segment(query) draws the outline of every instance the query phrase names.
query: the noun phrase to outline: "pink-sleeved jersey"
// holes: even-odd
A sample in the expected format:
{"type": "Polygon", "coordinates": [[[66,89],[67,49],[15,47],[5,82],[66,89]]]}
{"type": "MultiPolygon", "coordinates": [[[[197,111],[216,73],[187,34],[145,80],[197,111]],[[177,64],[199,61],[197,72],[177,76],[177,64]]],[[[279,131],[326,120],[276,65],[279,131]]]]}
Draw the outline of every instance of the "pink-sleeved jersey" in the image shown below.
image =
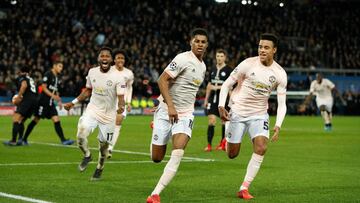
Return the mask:
{"type": "Polygon", "coordinates": [[[245,117],[257,115],[263,115],[267,113],[268,105],[268,100],[272,91],[276,89],[277,94],[286,94],[287,79],[287,75],[283,68],[279,64],[274,61],[270,66],[264,66],[260,61],[259,56],[249,58],[240,63],[233,71],[230,76],[234,80],[236,80],[238,84],[232,93],[229,105],[233,111],[240,115],[245,117]]]}
{"type": "Polygon", "coordinates": [[[115,67],[111,67],[109,71],[105,73],[101,72],[100,67],[96,67],[89,70],[86,83],[86,87],[92,89],[92,93],[90,99],[90,101],[86,109],[85,113],[90,115],[96,118],[100,122],[104,124],[115,122],[116,115],[117,101],[117,95],[125,95],[125,80],[123,76],[115,67]]]}

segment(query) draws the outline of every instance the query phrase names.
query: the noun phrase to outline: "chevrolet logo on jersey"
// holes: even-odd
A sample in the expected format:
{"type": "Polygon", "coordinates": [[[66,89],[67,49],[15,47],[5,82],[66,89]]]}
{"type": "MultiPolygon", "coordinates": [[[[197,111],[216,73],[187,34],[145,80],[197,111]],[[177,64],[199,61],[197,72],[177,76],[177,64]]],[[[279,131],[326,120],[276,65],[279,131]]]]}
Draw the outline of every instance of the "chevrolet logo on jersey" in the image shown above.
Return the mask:
{"type": "Polygon", "coordinates": [[[200,85],[202,82],[202,80],[200,79],[193,78],[193,82],[196,86],[200,86],[200,85]]]}
{"type": "Polygon", "coordinates": [[[105,97],[106,93],[105,95],[105,90],[101,87],[95,87],[94,89],[93,87],[93,92],[96,94],[100,95],[104,95],[105,97]]]}
{"type": "Polygon", "coordinates": [[[269,86],[263,83],[254,81],[253,83],[252,81],[253,87],[254,85],[256,89],[264,89],[268,90],[271,89],[271,86],[269,86]]]}

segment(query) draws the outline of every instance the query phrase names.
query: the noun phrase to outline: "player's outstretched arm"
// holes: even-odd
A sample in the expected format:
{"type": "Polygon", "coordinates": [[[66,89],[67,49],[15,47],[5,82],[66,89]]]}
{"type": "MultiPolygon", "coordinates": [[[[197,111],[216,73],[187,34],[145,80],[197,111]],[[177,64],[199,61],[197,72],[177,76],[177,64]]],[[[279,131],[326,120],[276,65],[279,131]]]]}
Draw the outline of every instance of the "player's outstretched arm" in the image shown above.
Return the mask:
{"type": "Polygon", "coordinates": [[[65,109],[69,111],[74,105],[80,102],[82,102],[86,100],[87,98],[91,96],[92,89],[88,88],[84,89],[86,90],[83,90],[81,94],[71,102],[66,103],[63,105],[65,109]]]}

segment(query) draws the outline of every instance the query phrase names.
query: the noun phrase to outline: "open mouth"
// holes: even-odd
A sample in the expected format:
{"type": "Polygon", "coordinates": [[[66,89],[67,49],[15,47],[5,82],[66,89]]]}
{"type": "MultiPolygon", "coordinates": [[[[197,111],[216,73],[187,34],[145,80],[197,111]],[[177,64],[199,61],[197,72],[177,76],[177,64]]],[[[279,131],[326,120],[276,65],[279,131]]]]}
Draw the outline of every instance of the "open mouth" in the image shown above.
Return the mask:
{"type": "Polygon", "coordinates": [[[101,64],[103,66],[108,66],[109,64],[109,62],[107,61],[102,61],[101,64]]]}

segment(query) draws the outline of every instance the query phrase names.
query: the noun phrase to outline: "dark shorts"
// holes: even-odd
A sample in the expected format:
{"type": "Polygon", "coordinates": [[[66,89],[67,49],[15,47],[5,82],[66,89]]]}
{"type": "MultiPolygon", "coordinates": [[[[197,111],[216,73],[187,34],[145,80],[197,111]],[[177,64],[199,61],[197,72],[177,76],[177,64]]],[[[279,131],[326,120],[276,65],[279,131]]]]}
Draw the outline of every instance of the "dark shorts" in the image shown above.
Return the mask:
{"type": "Polygon", "coordinates": [[[207,107],[206,108],[206,113],[207,117],[209,115],[217,115],[215,116],[219,117],[218,104],[219,103],[208,103],[207,107]]]}
{"type": "MultiPolygon", "coordinates": [[[[220,117],[218,109],[219,100],[214,101],[212,96],[208,100],[208,104],[205,110],[205,114],[208,116],[209,115],[217,115],[215,116],[220,117]]],[[[228,101],[227,99],[225,106],[226,110],[228,111],[231,109],[228,106],[228,101]]]]}
{"type": "Polygon", "coordinates": [[[25,99],[20,103],[19,107],[18,105],[15,112],[20,114],[21,115],[25,118],[30,118],[36,110],[37,103],[37,99],[25,99]]]}
{"type": "Polygon", "coordinates": [[[39,104],[37,107],[36,111],[35,111],[34,115],[41,118],[51,119],[53,116],[57,116],[58,114],[57,110],[56,109],[55,105],[50,106],[48,105],[39,104]]]}

